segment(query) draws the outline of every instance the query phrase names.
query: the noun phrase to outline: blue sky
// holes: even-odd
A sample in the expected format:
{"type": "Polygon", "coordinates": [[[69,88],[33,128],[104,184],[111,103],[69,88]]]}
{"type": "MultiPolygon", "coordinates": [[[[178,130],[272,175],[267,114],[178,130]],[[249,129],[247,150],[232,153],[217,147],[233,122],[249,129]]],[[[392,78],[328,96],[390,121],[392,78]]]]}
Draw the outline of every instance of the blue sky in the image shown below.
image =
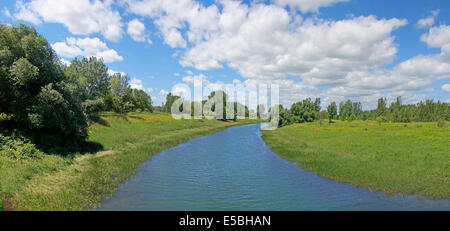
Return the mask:
{"type": "Polygon", "coordinates": [[[62,59],[69,61],[75,56],[94,55],[104,58],[111,70],[127,73],[133,79],[133,87],[146,89],[157,104],[161,104],[165,95],[175,83],[191,83],[189,77],[201,75],[210,83],[276,83],[280,85],[280,98],[282,103],[287,105],[307,97],[321,97],[324,105],[330,102],[348,99],[361,101],[366,108],[373,108],[377,98],[384,96],[392,99],[401,95],[406,103],[413,103],[428,98],[444,101],[450,101],[450,26],[450,1],[388,0],[321,0],[227,1],[197,1],[193,0],[171,1],[129,0],[111,1],[61,1],[49,0],[21,1],[1,0],[0,5],[0,23],[24,23],[32,26],[49,41],[62,59]]]}

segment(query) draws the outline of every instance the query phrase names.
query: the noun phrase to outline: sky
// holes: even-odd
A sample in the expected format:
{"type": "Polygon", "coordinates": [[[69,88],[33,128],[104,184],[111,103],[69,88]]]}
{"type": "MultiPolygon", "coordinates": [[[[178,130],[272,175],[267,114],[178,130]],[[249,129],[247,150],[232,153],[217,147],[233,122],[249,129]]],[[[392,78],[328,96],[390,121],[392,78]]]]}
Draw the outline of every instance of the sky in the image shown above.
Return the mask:
{"type": "Polygon", "coordinates": [[[95,56],[104,60],[111,72],[122,72],[129,75],[131,87],[145,90],[152,98],[156,105],[163,103],[166,95],[178,83],[192,84],[192,78],[197,77],[211,84],[278,84],[280,89],[280,102],[286,106],[303,99],[321,97],[323,107],[334,101],[338,102],[349,99],[362,102],[364,109],[374,109],[378,98],[386,96],[390,102],[401,95],[404,103],[416,103],[421,100],[430,99],[450,102],[450,1],[446,0],[277,0],[251,0],[247,1],[215,0],[200,1],[192,0],[42,0],[24,1],[0,0],[0,22],[8,24],[22,23],[32,26],[47,39],[63,62],[70,62],[74,57],[95,56]]]}

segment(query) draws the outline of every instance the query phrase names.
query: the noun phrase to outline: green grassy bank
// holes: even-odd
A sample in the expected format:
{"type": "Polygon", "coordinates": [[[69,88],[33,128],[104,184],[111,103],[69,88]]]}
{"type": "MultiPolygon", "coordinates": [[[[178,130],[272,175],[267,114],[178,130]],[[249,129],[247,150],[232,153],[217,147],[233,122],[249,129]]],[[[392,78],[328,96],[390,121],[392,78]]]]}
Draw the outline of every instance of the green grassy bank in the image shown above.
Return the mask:
{"type": "Polygon", "coordinates": [[[104,114],[98,122],[90,127],[89,142],[103,150],[93,154],[77,154],[66,157],[41,153],[25,158],[16,158],[6,155],[0,155],[0,191],[4,202],[3,209],[22,210],[90,210],[98,204],[102,198],[111,196],[120,183],[134,174],[138,168],[140,164],[159,152],[165,149],[187,141],[193,138],[213,133],[232,126],[256,122],[254,121],[223,122],[214,120],[174,120],[168,114],[141,114],[133,113],[126,116],[121,116],[113,114],[104,114]]]}
{"type": "Polygon", "coordinates": [[[282,157],[289,160],[298,162],[302,168],[313,171],[320,175],[337,181],[350,183],[354,185],[368,188],[372,190],[382,190],[389,194],[416,194],[436,199],[450,197],[450,125],[440,128],[434,123],[388,123],[380,125],[374,122],[339,122],[329,124],[324,122],[322,126],[317,122],[313,123],[296,124],[271,131],[263,131],[263,139],[272,149],[282,157]]]}

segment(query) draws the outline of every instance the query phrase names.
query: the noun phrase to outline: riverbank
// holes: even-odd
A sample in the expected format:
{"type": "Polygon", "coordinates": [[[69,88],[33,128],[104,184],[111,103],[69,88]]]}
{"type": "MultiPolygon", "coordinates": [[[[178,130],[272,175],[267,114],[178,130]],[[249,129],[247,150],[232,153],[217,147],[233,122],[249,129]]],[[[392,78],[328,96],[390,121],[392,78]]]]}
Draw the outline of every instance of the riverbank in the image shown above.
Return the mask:
{"type": "Polygon", "coordinates": [[[450,127],[439,128],[435,123],[388,123],[380,125],[375,122],[365,122],[361,121],[347,122],[338,122],[330,124],[324,122],[321,127],[319,122],[298,124],[280,128],[272,131],[263,131],[263,139],[271,149],[285,159],[297,162],[303,169],[310,170],[324,177],[341,182],[345,182],[378,191],[383,191],[389,194],[416,194],[435,199],[450,198],[450,127]]]}
{"type": "Polygon", "coordinates": [[[93,146],[99,147],[102,151],[92,154],[78,154],[66,157],[41,153],[33,157],[18,159],[0,155],[0,182],[2,198],[6,203],[3,205],[4,209],[21,210],[91,210],[103,198],[111,196],[120,183],[135,173],[141,163],[147,160],[160,151],[200,136],[208,135],[232,126],[247,124],[256,122],[247,120],[235,122],[225,122],[213,120],[175,120],[168,114],[158,114],[132,113],[126,116],[106,113],[102,115],[101,119],[90,127],[89,134],[89,140],[93,146]]]}

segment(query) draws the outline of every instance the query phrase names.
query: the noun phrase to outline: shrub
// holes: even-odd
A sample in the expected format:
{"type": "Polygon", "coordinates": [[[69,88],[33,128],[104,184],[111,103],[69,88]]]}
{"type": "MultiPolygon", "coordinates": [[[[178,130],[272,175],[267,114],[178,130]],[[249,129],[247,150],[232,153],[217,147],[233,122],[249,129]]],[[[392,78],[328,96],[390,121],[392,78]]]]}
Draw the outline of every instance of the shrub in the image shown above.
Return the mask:
{"type": "Polygon", "coordinates": [[[11,137],[0,135],[0,156],[5,156],[16,159],[21,159],[34,158],[39,157],[43,153],[37,149],[34,144],[30,143],[27,139],[23,138],[17,138],[15,139],[11,137]]]}

